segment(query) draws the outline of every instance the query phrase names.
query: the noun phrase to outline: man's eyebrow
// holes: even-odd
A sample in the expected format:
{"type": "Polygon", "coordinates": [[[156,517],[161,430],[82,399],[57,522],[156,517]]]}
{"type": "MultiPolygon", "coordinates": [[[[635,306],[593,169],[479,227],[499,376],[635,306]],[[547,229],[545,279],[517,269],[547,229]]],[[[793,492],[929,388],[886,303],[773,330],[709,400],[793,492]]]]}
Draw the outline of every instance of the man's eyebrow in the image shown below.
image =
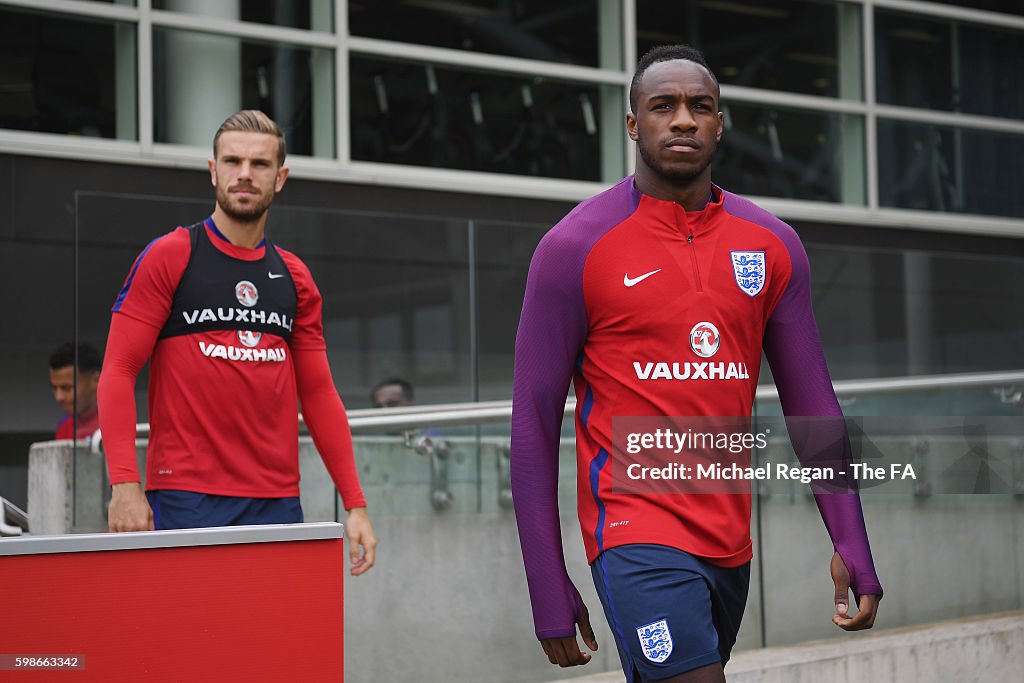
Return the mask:
{"type": "Polygon", "coordinates": [[[715,98],[714,95],[710,93],[701,93],[689,96],[669,93],[665,93],[661,94],[655,94],[647,98],[647,102],[668,101],[674,101],[681,98],[690,101],[706,100],[714,102],[715,98]]]}

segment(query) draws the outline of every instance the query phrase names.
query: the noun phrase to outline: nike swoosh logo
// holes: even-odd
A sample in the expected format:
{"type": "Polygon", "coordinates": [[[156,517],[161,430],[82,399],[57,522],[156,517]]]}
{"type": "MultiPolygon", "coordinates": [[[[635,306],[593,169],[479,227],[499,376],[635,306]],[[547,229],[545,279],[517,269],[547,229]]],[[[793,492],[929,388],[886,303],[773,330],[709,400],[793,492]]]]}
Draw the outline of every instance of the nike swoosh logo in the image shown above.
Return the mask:
{"type": "Polygon", "coordinates": [[[660,268],[644,274],[635,278],[630,278],[627,272],[624,276],[623,283],[626,287],[632,287],[649,277],[663,270],[660,268]]]}
{"type": "Polygon", "coordinates": [[[268,272],[268,277],[271,279],[278,279],[284,277],[284,274],[276,274],[268,272]]]}

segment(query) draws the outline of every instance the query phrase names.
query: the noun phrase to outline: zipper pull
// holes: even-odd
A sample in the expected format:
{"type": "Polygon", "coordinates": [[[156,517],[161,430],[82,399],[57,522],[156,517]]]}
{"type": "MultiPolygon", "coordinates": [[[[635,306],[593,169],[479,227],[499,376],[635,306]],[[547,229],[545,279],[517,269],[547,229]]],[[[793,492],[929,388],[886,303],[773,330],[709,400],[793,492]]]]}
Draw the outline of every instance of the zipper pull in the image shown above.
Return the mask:
{"type": "Polygon", "coordinates": [[[694,240],[694,236],[691,232],[691,234],[689,234],[687,238],[687,242],[688,244],[692,244],[694,240]]]}

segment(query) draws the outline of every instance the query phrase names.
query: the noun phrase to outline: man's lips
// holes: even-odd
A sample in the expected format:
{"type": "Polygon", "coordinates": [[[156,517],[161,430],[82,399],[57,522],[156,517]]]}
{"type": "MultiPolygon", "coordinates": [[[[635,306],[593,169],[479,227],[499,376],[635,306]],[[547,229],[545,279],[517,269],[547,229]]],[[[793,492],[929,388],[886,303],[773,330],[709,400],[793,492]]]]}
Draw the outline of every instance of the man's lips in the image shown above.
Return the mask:
{"type": "Polygon", "coordinates": [[[685,152],[691,152],[699,150],[701,147],[700,143],[691,138],[675,138],[667,142],[665,146],[672,151],[685,152]]]}

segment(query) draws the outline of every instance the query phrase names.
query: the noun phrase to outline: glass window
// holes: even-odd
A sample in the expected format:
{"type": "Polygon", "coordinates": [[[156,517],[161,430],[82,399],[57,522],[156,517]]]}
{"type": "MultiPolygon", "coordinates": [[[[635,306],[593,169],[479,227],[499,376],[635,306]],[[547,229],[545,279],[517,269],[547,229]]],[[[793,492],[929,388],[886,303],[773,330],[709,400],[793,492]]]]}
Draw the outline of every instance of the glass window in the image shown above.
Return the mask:
{"type": "Polygon", "coordinates": [[[1024,32],[1013,31],[889,11],[878,9],[876,13],[877,97],[879,103],[1011,118],[1024,118],[1024,32]]]}
{"type": "Polygon", "coordinates": [[[556,5],[538,0],[507,2],[500,0],[466,0],[462,2],[425,2],[414,0],[349,0],[349,28],[352,35],[553,62],[621,69],[621,10],[619,2],[600,2],[593,0],[556,5]]]}
{"type": "Polygon", "coordinates": [[[971,9],[976,9],[1009,14],[1024,15],[1024,6],[1017,0],[930,0],[940,4],[959,6],[971,9]]]}
{"type": "MultiPolygon", "coordinates": [[[[586,180],[602,179],[602,96],[616,112],[621,112],[621,88],[567,83],[544,78],[498,75],[416,63],[353,56],[350,61],[352,156],[357,160],[586,180]]],[[[606,145],[605,154],[615,154],[615,145],[606,145]]],[[[622,175],[621,163],[614,174],[622,175]]]]}
{"type": "Polygon", "coordinates": [[[690,0],[669,3],[652,0],[637,0],[637,58],[656,45],[684,43],[701,49],[720,82],[726,84],[833,97],[860,99],[859,57],[860,41],[857,31],[840,29],[841,15],[847,29],[859,24],[859,10],[842,3],[781,0],[767,3],[690,0]],[[853,82],[840,82],[849,77],[853,82]]]}
{"type": "Polygon", "coordinates": [[[730,103],[722,103],[725,129],[713,166],[715,182],[732,191],[744,194],[859,204],[864,202],[863,119],[854,116],[730,103]]]}
{"type": "Polygon", "coordinates": [[[333,0],[244,0],[244,2],[225,2],[213,3],[202,0],[153,0],[153,9],[174,11],[233,19],[276,26],[329,32],[333,30],[333,0]]]}
{"type": "Polygon", "coordinates": [[[330,50],[244,40],[240,38],[176,30],[154,29],[154,135],[157,142],[209,147],[215,130],[228,115],[244,108],[260,109],[272,117],[285,130],[289,154],[325,157],[334,157],[333,55],[330,50]]]}
{"type": "Polygon", "coordinates": [[[99,20],[59,17],[49,14],[0,9],[0,127],[13,129],[94,137],[136,139],[135,26],[123,23],[99,20]]]}
{"type": "Polygon", "coordinates": [[[1024,136],[976,130],[880,119],[878,123],[880,201],[882,206],[1024,218],[1024,196],[1020,191],[1021,160],[1024,156],[1024,136]]]}

